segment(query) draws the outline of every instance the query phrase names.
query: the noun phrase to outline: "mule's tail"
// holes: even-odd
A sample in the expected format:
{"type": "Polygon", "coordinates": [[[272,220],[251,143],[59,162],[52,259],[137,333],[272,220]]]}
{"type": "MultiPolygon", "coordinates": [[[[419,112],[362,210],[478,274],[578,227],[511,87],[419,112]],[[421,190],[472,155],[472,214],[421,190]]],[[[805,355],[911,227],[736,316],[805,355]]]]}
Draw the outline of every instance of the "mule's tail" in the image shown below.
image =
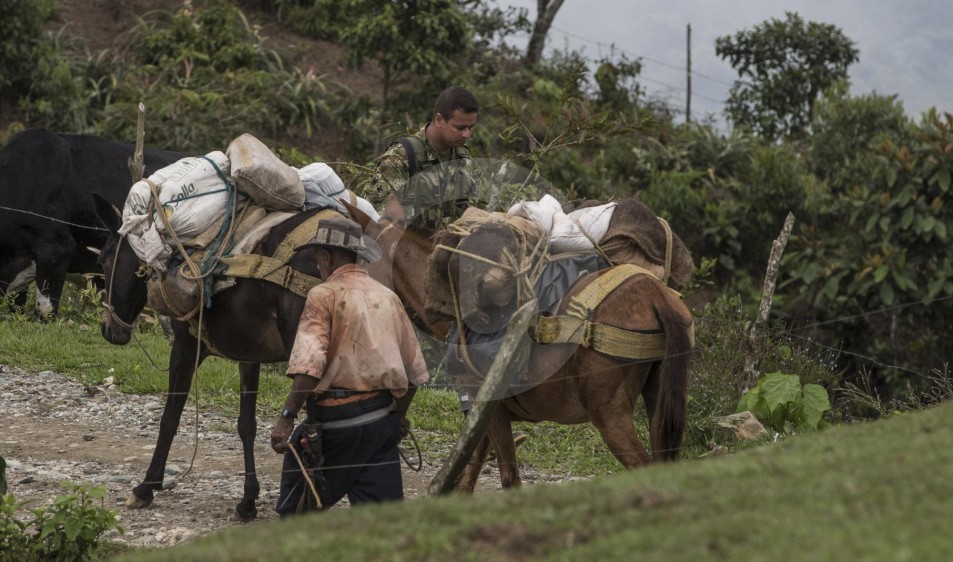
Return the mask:
{"type": "Polygon", "coordinates": [[[688,381],[694,343],[693,322],[690,314],[678,298],[673,295],[666,295],[665,304],[655,310],[666,336],[666,352],[657,373],[659,378],[656,408],[651,424],[651,440],[655,460],[674,461],[678,459],[687,422],[687,397],[688,381]]]}

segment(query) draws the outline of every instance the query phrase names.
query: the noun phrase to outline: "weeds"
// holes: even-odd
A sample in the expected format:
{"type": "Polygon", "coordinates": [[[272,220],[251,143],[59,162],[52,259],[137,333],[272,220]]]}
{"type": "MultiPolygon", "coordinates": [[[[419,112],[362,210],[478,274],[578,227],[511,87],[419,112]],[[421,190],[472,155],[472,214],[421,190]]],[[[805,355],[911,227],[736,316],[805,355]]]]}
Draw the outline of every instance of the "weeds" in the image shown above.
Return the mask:
{"type": "Polygon", "coordinates": [[[106,532],[116,528],[121,534],[124,530],[119,526],[114,512],[103,507],[106,490],[101,486],[79,485],[63,482],[69,493],[57,496],[49,506],[28,510],[33,517],[23,518],[17,514],[29,506],[28,502],[18,502],[13,495],[4,495],[0,504],[0,562],[25,562],[55,560],[90,560],[97,552],[100,540],[106,532]]]}

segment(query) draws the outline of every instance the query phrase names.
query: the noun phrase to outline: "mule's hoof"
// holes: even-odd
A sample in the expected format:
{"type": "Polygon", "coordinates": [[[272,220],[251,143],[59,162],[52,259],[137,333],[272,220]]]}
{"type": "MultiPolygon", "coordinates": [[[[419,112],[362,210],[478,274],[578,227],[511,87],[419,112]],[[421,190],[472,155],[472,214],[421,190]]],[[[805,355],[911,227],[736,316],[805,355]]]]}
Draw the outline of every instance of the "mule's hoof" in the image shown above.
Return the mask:
{"type": "Polygon", "coordinates": [[[230,515],[228,519],[231,522],[238,522],[245,523],[250,522],[256,519],[257,512],[253,512],[250,516],[242,516],[240,512],[236,508],[230,515]]]}
{"type": "Polygon", "coordinates": [[[129,509],[140,509],[145,508],[151,505],[151,501],[144,500],[139,498],[134,494],[130,493],[125,503],[125,507],[129,509]]]}

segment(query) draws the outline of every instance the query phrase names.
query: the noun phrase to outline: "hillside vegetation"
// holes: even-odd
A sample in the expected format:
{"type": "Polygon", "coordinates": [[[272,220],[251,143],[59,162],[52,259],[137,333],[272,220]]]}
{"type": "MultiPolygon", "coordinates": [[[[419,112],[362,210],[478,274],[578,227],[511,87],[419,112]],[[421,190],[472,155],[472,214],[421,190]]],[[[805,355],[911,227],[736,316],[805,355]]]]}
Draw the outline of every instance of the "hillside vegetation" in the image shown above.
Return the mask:
{"type": "Polygon", "coordinates": [[[121,555],[120,561],[248,561],[311,558],[342,560],[686,560],[945,560],[953,545],[946,527],[951,504],[948,466],[953,462],[953,435],[947,429],[953,421],[953,404],[879,422],[845,426],[727,457],[691,463],[657,465],[620,475],[550,487],[542,484],[521,490],[473,497],[449,497],[305,516],[298,519],[233,529],[182,547],[121,555]]]}

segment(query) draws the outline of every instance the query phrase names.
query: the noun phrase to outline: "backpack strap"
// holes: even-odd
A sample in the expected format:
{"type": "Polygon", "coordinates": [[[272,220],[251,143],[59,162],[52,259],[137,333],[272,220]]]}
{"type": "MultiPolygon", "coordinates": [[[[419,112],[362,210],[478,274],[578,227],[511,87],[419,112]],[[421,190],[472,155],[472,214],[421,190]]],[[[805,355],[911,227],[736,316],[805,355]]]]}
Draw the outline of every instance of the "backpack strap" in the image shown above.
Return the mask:
{"type": "Polygon", "coordinates": [[[430,160],[420,161],[420,155],[426,153],[426,148],[423,141],[418,136],[405,136],[396,139],[404,148],[408,156],[408,178],[425,169],[439,163],[439,160],[430,160]]]}
{"type": "Polygon", "coordinates": [[[417,171],[417,153],[414,144],[411,140],[412,137],[399,137],[397,140],[404,148],[408,156],[408,177],[412,177],[417,171]]]}

